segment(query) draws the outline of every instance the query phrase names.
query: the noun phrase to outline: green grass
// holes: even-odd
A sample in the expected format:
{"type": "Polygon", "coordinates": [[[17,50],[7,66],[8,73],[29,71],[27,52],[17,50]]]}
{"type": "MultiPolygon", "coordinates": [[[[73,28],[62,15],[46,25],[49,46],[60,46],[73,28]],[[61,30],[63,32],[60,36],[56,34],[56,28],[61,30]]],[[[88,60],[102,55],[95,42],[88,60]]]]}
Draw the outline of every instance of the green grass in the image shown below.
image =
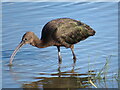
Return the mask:
{"type": "MultiPolygon", "coordinates": [[[[108,82],[112,83],[110,82],[114,83],[115,82],[111,81],[107,78],[109,73],[108,72],[110,66],[109,65],[110,62],[109,62],[111,58],[111,56],[110,56],[106,58],[106,61],[104,65],[100,70],[95,72],[95,76],[93,76],[91,80],[91,78],[88,78],[89,83],[95,88],[99,88],[103,87],[101,88],[108,88],[107,84],[108,82]],[[101,84],[102,82],[102,86],[101,84]],[[103,84],[104,84],[104,85],[103,86],[103,84]],[[100,86],[101,86],[101,87],[100,87],[100,86]]],[[[119,77],[116,73],[116,75],[113,74],[112,80],[117,80],[115,81],[120,82],[120,79],[117,77],[119,77]]],[[[88,71],[93,71],[91,70],[90,69],[90,63],[89,62],[91,61],[88,61],[88,71]]],[[[88,77],[92,75],[92,72],[88,72],[88,77]]],[[[120,69],[119,71],[119,76],[120,74],[120,69]]],[[[88,58],[88,60],[89,60],[89,59],[88,58]]],[[[95,68],[95,67],[94,66],[94,68],[95,68]]]]}

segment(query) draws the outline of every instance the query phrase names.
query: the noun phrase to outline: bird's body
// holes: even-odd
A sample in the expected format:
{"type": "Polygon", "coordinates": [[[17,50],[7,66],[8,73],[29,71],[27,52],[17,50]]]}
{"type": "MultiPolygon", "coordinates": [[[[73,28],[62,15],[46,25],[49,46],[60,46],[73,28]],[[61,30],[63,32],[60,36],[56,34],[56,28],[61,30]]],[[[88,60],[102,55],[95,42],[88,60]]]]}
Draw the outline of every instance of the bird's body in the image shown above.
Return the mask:
{"type": "MultiPolygon", "coordinates": [[[[73,19],[67,18],[58,18],[60,19],[56,19],[49,22],[43,27],[42,32],[41,39],[40,39],[32,32],[26,32],[23,37],[21,42],[22,44],[18,46],[20,47],[25,44],[30,44],[36,47],[40,48],[44,48],[50,46],[57,46],[58,50],[58,55],[59,61],[61,61],[60,50],[60,46],[63,46],[67,48],[71,48],[73,54],[73,58],[76,59],[75,55],[73,51],[74,45],[75,44],[89,37],[89,36],[93,36],[95,33],[95,32],[92,28],[85,24],[79,21],[73,19]]],[[[11,57],[10,63],[12,63],[13,56],[15,55],[17,50],[15,50],[15,51],[11,57]]]]}
{"type": "Polygon", "coordinates": [[[67,18],[59,18],[61,19],[56,19],[49,22],[43,27],[41,40],[44,42],[45,46],[63,46],[68,48],[72,47],[70,46],[77,43],[80,41],[85,39],[90,36],[88,33],[89,31],[87,30],[92,30],[89,26],[79,21],[67,18]]]}

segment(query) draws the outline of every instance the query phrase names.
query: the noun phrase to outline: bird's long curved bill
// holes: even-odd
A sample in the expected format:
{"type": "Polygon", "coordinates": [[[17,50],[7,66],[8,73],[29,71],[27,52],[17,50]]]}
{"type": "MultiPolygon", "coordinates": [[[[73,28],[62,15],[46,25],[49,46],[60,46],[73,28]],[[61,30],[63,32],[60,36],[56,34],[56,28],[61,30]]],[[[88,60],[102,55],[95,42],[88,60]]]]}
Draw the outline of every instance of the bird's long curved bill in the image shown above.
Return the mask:
{"type": "Polygon", "coordinates": [[[12,60],[13,62],[14,57],[19,50],[24,44],[24,42],[22,40],[20,43],[16,48],[12,54],[10,58],[10,65],[12,65],[12,60]]]}

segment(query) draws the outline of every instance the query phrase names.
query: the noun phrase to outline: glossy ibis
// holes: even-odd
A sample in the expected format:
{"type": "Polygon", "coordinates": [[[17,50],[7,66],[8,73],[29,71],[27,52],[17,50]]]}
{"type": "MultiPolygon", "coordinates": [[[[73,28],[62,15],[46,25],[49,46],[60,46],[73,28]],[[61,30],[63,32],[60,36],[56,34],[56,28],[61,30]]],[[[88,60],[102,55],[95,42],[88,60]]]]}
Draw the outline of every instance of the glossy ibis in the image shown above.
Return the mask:
{"type": "Polygon", "coordinates": [[[90,36],[91,36],[95,35],[95,31],[89,26],[77,20],[72,19],[68,18],[58,18],[60,19],[56,19],[49,22],[44,26],[42,32],[41,39],[40,39],[32,32],[27,32],[23,35],[22,40],[18,46],[17,46],[15,50],[11,56],[10,61],[10,66],[12,63],[13,59],[15,55],[19,49],[21,47],[26,44],[30,44],[31,45],[39,48],[43,48],[51,46],[56,46],[58,50],[58,55],[59,63],[61,63],[62,57],[61,59],[60,51],[60,47],[63,46],[67,48],[71,48],[71,49],[73,56],[74,61],[76,61],[76,57],[74,53],[74,44],[75,44],[83,40],[84,40],[90,36]]]}

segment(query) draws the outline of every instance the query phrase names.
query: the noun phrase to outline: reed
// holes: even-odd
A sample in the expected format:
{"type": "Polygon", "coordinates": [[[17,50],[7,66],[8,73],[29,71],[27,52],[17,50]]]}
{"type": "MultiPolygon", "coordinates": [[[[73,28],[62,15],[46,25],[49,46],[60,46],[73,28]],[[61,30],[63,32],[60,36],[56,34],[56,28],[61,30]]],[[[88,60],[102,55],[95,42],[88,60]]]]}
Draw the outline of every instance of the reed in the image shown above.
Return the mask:
{"type": "MultiPolygon", "coordinates": [[[[108,78],[108,74],[110,73],[108,73],[110,66],[109,67],[111,56],[107,57],[106,56],[106,61],[102,68],[98,71],[95,72],[95,76],[92,76],[92,74],[94,73],[89,71],[93,71],[94,70],[90,70],[91,65],[90,67],[90,61],[88,61],[88,84],[89,83],[95,88],[102,88],[100,87],[104,88],[108,88],[107,84],[108,82],[111,83],[115,83],[113,81],[111,82],[112,81],[108,78]],[[91,76],[93,77],[91,78],[89,78],[89,76],[91,76]]],[[[117,74],[114,75],[113,73],[113,77],[110,79],[115,80],[119,83],[120,81],[119,77],[120,75],[120,70],[117,72],[119,72],[117,76],[117,74]]],[[[96,67],[91,66],[94,68],[96,67]]],[[[88,60],[90,60],[89,58],[88,60]]]]}

